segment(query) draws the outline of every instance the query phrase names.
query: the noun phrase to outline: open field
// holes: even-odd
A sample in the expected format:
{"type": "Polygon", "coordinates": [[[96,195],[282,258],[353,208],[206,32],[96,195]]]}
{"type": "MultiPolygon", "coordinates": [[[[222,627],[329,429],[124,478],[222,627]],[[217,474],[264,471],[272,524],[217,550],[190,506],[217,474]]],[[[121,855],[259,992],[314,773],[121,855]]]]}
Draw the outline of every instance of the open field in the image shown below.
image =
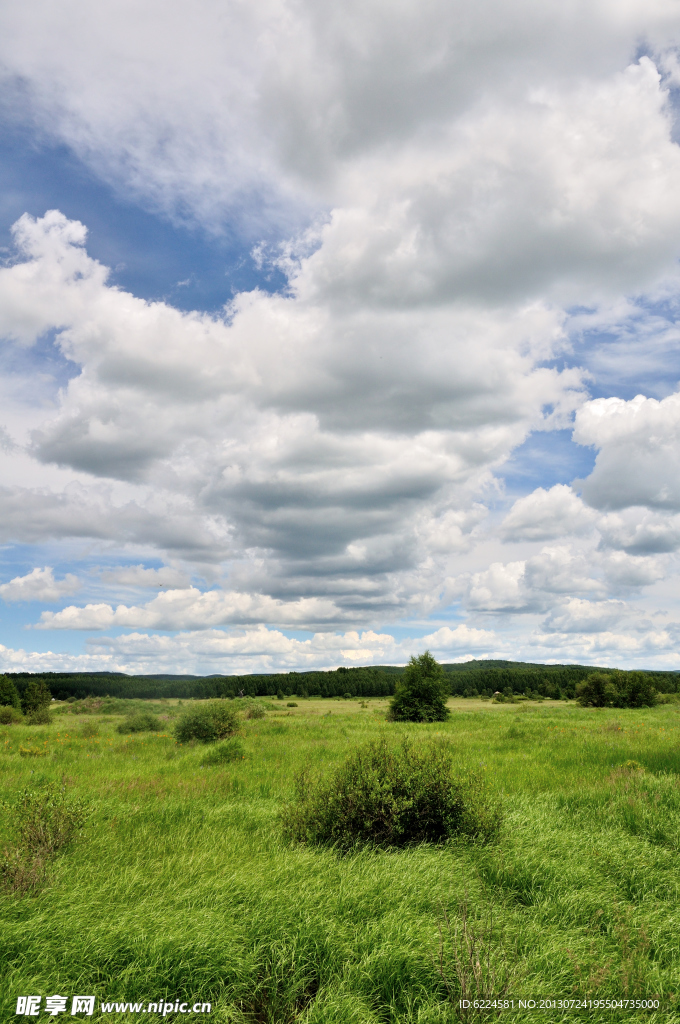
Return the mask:
{"type": "MultiPolygon", "coordinates": [[[[212,1003],[211,1021],[327,1024],[432,1023],[458,1020],[455,948],[474,988],[473,971],[460,934],[460,906],[466,902],[472,927],[478,931],[493,912],[492,938],[482,940],[493,969],[514,971],[508,995],[567,998],[663,998],[665,1008],[656,1012],[609,1009],[569,1012],[564,1019],[680,1021],[680,704],[636,711],[585,710],[565,701],[506,705],[462,699],[449,701],[454,713],[446,724],[404,726],[384,721],[385,700],[369,699],[363,709],[358,700],[298,700],[295,709],[273,699],[264,719],[243,722],[244,759],[221,767],[205,765],[206,747],[177,746],[170,732],[177,701],[155,702],[151,709],[167,716],[166,733],[117,734],[118,714],[58,715],[50,727],[0,726],[0,779],[9,803],[25,786],[64,781],[70,794],[84,799],[92,814],[82,836],[53,861],[46,886],[34,895],[2,894],[2,1021],[31,1019],[13,1016],[18,995],[96,994],[98,1002],[190,1001],[212,1003]],[[303,764],[328,769],[357,743],[382,736],[448,743],[459,766],[481,769],[506,810],[502,837],[489,847],[460,844],[386,852],[365,850],[347,856],[282,843],[277,816],[293,791],[294,774],[303,764]],[[440,932],[446,912],[459,938],[444,933],[443,968],[451,992],[438,972],[440,932]],[[646,771],[619,767],[637,761],[646,771]]],[[[72,1019],[69,1013],[40,1019],[155,1020],[157,1014],[103,1013],[72,1019]]],[[[562,1012],[503,1012],[503,1021],[561,1019],[562,1012]]],[[[11,812],[2,818],[3,843],[11,842],[11,812]]]]}

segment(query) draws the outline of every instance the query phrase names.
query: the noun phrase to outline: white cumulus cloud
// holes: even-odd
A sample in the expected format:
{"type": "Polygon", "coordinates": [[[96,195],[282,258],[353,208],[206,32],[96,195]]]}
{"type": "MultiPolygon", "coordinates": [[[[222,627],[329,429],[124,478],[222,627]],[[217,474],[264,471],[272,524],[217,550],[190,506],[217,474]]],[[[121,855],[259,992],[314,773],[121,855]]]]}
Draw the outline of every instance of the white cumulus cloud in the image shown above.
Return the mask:
{"type": "Polygon", "coordinates": [[[27,575],[16,577],[6,583],[0,585],[0,596],[6,602],[22,602],[27,601],[56,602],[80,589],[81,584],[78,578],[72,574],[66,574],[62,579],[56,580],[51,566],[42,568],[35,568],[27,575]]]}
{"type": "Polygon", "coordinates": [[[595,508],[616,510],[634,506],[673,511],[680,511],[680,394],[675,393],[660,401],[640,395],[628,401],[618,398],[597,399],[584,405],[577,413],[574,438],[578,443],[598,448],[594,470],[582,484],[582,492],[586,501],[595,508]]]}
{"type": "Polygon", "coordinates": [[[502,523],[502,531],[504,539],[514,541],[524,540],[538,541],[576,535],[593,528],[595,515],[567,485],[558,484],[547,490],[540,487],[515,502],[502,523]]]}

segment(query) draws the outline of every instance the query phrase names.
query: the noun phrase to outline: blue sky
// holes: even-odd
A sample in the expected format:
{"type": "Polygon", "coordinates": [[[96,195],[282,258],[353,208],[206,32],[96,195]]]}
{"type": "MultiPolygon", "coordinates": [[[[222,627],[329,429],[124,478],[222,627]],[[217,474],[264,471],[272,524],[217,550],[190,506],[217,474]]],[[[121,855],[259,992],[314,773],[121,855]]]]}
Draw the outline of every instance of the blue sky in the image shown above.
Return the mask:
{"type": "Polygon", "coordinates": [[[446,662],[474,657],[679,668],[680,381],[680,149],[677,143],[680,17],[672,5],[590,3],[584,11],[527,1],[478,4],[349,4],[339,22],[333,8],[266,0],[241,9],[207,0],[197,8],[145,0],[122,26],[117,6],[36,3],[0,14],[0,247],[0,384],[0,669],[237,672],[402,662],[427,645],[446,662]]]}

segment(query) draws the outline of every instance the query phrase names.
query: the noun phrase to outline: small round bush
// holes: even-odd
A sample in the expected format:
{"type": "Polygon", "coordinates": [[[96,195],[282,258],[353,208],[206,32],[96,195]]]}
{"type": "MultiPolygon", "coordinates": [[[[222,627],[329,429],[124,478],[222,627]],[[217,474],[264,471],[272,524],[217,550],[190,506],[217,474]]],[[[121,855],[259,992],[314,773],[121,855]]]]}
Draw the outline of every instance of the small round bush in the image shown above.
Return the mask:
{"type": "Polygon", "coordinates": [[[241,740],[237,737],[233,737],[213,747],[203,759],[203,763],[207,765],[216,766],[242,760],[246,757],[246,752],[241,740]]]}
{"type": "Polygon", "coordinates": [[[230,702],[219,700],[211,700],[196,705],[183,713],[175,727],[175,735],[178,742],[183,743],[193,741],[208,743],[219,741],[233,735],[238,732],[239,722],[237,708],[230,702]]]}
{"type": "Polygon", "coordinates": [[[254,720],[265,718],[265,710],[260,704],[253,704],[247,708],[245,715],[245,719],[254,720]]]}
{"type": "Polygon", "coordinates": [[[440,745],[415,746],[407,742],[393,748],[383,740],[357,749],[328,777],[314,780],[304,773],[298,777],[296,801],[285,809],[282,819],[284,833],[288,838],[307,843],[332,845],[345,850],[360,844],[395,846],[426,842],[441,843],[457,835],[481,841],[489,841],[497,834],[501,824],[500,808],[488,797],[484,781],[479,774],[469,773],[462,777],[455,777],[449,753],[440,745]]]}
{"type": "Polygon", "coordinates": [[[287,702],[286,706],[289,707],[298,707],[298,704],[295,702],[287,702]]]}
{"type": "Polygon", "coordinates": [[[80,735],[84,738],[91,738],[99,735],[99,725],[95,722],[84,722],[80,728],[80,735]]]}
{"type": "MultiPolygon", "coordinates": [[[[163,727],[163,723],[154,714],[147,712],[138,712],[126,718],[117,727],[117,733],[124,734],[152,731],[161,731],[163,727]]],[[[83,725],[83,729],[87,728],[83,725]]]]}
{"type": "Polygon", "coordinates": [[[37,708],[30,713],[27,718],[26,721],[28,725],[38,725],[42,726],[51,724],[52,720],[48,706],[43,706],[37,708]]]}
{"type": "Polygon", "coordinates": [[[6,725],[15,724],[23,721],[23,716],[21,711],[11,706],[0,706],[0,725],[6,725]]]}

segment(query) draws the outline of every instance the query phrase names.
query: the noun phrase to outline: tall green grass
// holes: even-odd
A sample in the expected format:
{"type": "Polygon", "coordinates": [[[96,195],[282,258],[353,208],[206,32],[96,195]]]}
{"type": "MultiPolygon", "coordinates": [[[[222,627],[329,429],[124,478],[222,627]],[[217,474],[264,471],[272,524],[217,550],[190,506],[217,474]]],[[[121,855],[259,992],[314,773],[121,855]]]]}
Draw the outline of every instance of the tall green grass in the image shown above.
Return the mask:
{"type": "MultiPolygon", "coordinates": [[[[386,723],[380,701],[363,710],[349,702],[309,701],[288,712],[242,723],[243,757],[210,764],[206,747],[176,744],[167,719],[165,732],[122,736],[115,731],[117,720],[98,715],[99,735],[83,735],[81,717],[60,716],[48,727],[0,726],[0,783],[9,803],[23,791],[57,783],[89,809],[84,831],[48,863],[46,882],[34,895],[2,891],[0,1021],[11,1021],[18,995],[87,994],[118,1002],[176,998],[213,1002],[213,1022],[306,1022],[310,1024],[433,1024],[460,1019],[439,969],[440,925],[448,915],[452,930],[441,950],[456,988],[452,941],[464,959],[465,943],[459,929],[463,906],[469,927],[481,934],[491,963],[513,965],[513,994],[573,997],[663,997],[666,1008],[655,1014],[612,1010],[564,1019],[680,1021],[680,873],[680,707],[673,705],[636,711],[588,710],[560,703],[485,706],[453,700],[449,722],[417,725],[386,723]],[[504,827],[489,846],[458,840],[441,847],[424,845],[389,851],[363,849],[346,854],[284,842],[279,825],[280,810],[293,796],[295,774],[304,766],[329,773],[356,745],[382,739],[446,743],[457,771],[481,772],[505,811],[504,827]],[[46,756],[21,756],[21,746],[47,749],[46,756]],[[495,924],[488,935],[483,929],[491,910],[495,924]]],[[[544,1021],[560,1015],[503,1013],[503,1020],[544,1021]]],[[[0,825],[0,849],[12,840],[11,821],[6,813],[0,825]]],[[[158,1018],[94,1013],[93,1022],[158,1018]]]]}

